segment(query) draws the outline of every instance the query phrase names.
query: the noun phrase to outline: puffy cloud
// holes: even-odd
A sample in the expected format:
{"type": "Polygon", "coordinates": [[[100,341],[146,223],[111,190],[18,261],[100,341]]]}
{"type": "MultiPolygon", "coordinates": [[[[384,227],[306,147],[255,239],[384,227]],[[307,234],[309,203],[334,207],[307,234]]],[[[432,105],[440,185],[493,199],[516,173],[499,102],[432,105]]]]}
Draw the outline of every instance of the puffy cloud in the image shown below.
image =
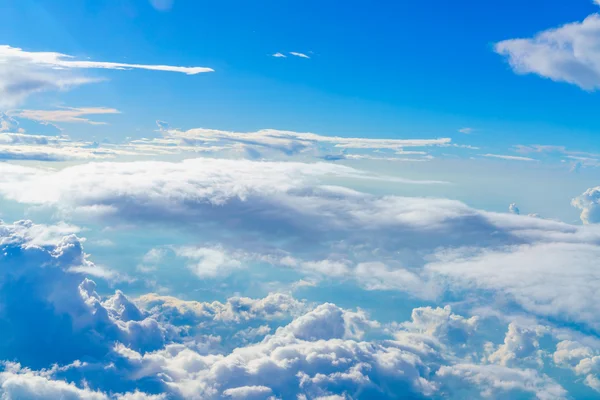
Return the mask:
{"type": "Polygon", "coordinates": [[[584,383],[596,391],[600,392],[600,364],[600,357],[599,352],[592,349],[592,348],[575,341],[567,340],[563,340],[556,345],[556,350],[553,355],[553,360],[558,366],[572,369],[577,375],[584,376],[584,383]]]}
{"type": "Polygon", "coordinates": [[[543,365],[542,357],[543,353],[540,349],[539,338],[548,332],[543,326],[524,326],[514,323],[510,323],[503,344],[498,347],[488,358],[489,362],[506,366],[510,366],[528,363],[531,363],[539,367],[543,365]]]}
{"type": "Polygon", "coordinates": [[[580,218],[584,224],[591,224],[600,222],[600,186],[598,187],[590,188],[580,195],[572,200],[571,204],[575,207],[581,210],[580,218]]]}
{"type": "Polygon", "coordinates": [[[6,45],[0,45],[0,108],[13,106],[23,101],[31,94],[44,91],[59,91],[86,84],[96,82],[100,79],[80,75],[75,71],[85,69],[109,69],[116,70],[141,69],[159,71],[167,71],[183,73],[190,75],[213,71],[212,69],[203,67],[184,67],[161,65],[132,64],[83,60],[77,60],[73,57],[68,55],[54,52],[32,52],[6,45]]]}
{"type": "Polygon", "coordinates": [[[566,390],[553,380],[533,369],[516,369],[493,365],[458,364],[451,366],[442,366],[437,373],[443,384],[442,389],[453,393],[470,393],[468,397],[477,395],[475,391],[479,391],[479,395],[484,398],[504,398],[508,399],[526,395],[533,396],[540,400],[551,400],[568,399],[568,394],[566,390]]]}
{"type": "Polygon", "coordinates": [[[533,73],[552,80],[574,84],[585,90],[597,90],[600,86],[600,24],[600,14],[591,14],[581,22],[574,22],[538,33],[532,38],[511,39],[499,42],[495,46],[495,51],[499,54],[506,57],[514,72],[521,74],[533,73]]]}
{"type": "MultiPolygon", "coordinates": [[[[330,303],[309,305],[286,294],[274,293],[259,299],[233,297],[224,302],[205,303],[149,294],[132,301],[120,290],[105,298],[98,294],[95,282],[69,271],[72,266],[92,264],[82,249],[81,240],[70,233],[74,228],[64,224],[53,228],[20,222],[12,225],[0,224],[1,267],[0,282],[0,321],[11,321],[0,329],[0,358],[17,360],[28,367],[8,363],[0,374],[0,393],[7,398],[41,398],[149,400],[172,398],[201,399],[236,398],[325,398],[333,396],[340,398],[461,397],[468,383],[473,391],[496,397],[503,394],[534,393],[541,399],[561,398],[565,391],[548,377],[535,371],[504,367],[476,365],[458,356],[466,351],[479,352],[468,339],[477,334],[478,316],[464,317],[453,313],[450,307],[439,308],[423,307],[414,309],[409,322],[385,325],[371,319],[365,311],[344,309],[330,303]],[[235,344],[225,346],[215,334],[235,344]]],[[[594,378],[594,368],[581,360],[575,364],[591,383],[594,378]]],[[[517,353],[516,357],[527,357],[527,353],[517,353]]]]}
{"type": "Polygon", "coordinates": [[[242,262],[231,255],[226,253],[223,249],[202,247],[182,247],[175,250],[178,256],[183,257],[191,261],[188,267],[194,274],[201,278],[208,277],[214,277],[218,275],[226,274],[232,270],[237,269],[242,267],[242,262]]]}
{"type": "Polygon", "coordinates": [[[31,366],[46,366],[52,363],[68,363],[84,356],[100,358],[110,350],[112,340],[117,340],[139,349],[160,347],[164,343],[166,332],[155,320],[148,318],[120,292],[104,301],[96,292],[96,284],[78,273],[80,267],[93,267],[83,250],[81,241],[74,234],[67,234],[74,229],[65,224],[52,228],[27,222],[18,222],[14,224],[0,224],[0,338],[0,359],[16,359],[31,366]]]}
{"type": "Polygon", "coordinates": [[[446,306],[442,308],[423,307],[413,309],[411,317],[412,321],[403,324],[403,327],[408,330],[435,337],[443,341],[454,343],[463,343],[476,331],[479,318],[475,316],[469,318],[465,318],[459,315],[453,314],[450,306],[446,306]]]}

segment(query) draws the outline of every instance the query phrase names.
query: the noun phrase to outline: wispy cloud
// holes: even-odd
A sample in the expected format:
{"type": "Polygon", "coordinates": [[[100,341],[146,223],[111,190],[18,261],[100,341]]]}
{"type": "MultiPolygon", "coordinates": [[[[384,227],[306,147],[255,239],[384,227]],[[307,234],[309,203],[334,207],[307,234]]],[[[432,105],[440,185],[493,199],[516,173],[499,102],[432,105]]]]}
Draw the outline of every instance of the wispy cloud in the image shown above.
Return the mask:
{"type": "Polygon", "coordinates": [[[458,130],[458,132],[465,134],[470,134],[474,132],[476,130],[473,128],[469,127],[465,127],[458,130]]]}
{"type": "Polygon", "coordinates": [[[95,125],[102,125],[106,122],[94,121],[84,117],[90,115],[118,114],[121,112],[113,108],[99,107],[85,107],[83,108],[64,108],[56,110],[34,110],[28,109],[11,112],[10,115],[21,118],[42,122],[84,123],[95,125]]]}
{"type": "Polygon", "coordinates": [[[281,58],[287,58],[285,57],[287,56],[282,53],[279,52],[272,54],[272,57],[281,58]]]}
{"type": "Polygon", "coordinates": [[[495,158],[507,160],[520,161],[536,161],[538,160],[532,158],[519,156],[504,155],[496,154],[483,154],[482,156],[491,158],[495,158]]]}
{"type": "Polygon", "coordinates": [[[309,59],[311,57],[303,53],[297,52],[289,52],[289,54],[290,54],[297,57],[309,59]]]}
{"type": "Polygon", "coordinates": [[[134,64],[114,62],[79,60],[72,56],[55,52],[32,52],[7,45],[0,45],[0,108],[13,106],[23,101],[29,96],[34,93],[46,91],[61,91],[85,84],[101,81],[101,78],[93,78],[79,75],[74,71],[89,69],[99,69],[122,70],[139,69],[157,71],[177,72],[192,75],[213,71],[213,69],[204,67],[187,67],[164,65],[134,64]]]}

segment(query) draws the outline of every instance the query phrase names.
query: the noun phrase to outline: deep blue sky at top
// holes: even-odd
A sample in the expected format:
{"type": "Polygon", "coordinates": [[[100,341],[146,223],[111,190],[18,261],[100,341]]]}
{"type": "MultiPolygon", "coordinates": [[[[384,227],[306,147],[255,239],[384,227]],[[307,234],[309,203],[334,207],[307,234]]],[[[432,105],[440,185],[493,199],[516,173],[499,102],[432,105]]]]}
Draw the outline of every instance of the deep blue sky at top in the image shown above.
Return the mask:
{"type": "Polygon", "coordinates": [[[31,107],[78,106],[103,106],[119,108],[124,115],[105,117],[112,125],[103,127],[83,127],[78,132],[115,138],[149,134],[154,128],[154,120],[163,119],[180,128],[204,127],[221,129],[252,130],[266,127],[347,136],[412,137],[452,136],[459,142],[503,148],[516,144],[555,144],[583,150],[600,149],[599,96],[570,85],[552,82],[533,75],[516,76],[501,57],[493,52],[492,44],[503,39],[531,36],[539,31],[580,20],[599,9],[590,1],[509,0],[498,2],[476,0],[452,1],[255,1],[218,1],[176,0],[170,12],[158,12],[145,0],[44,1],[24,0],[4,0],[1,6],[0,42],[33,51],[55,51],[95,60],[211,67],[217,72],[192,76],[144,71],[94,71],[109,82],[81,87],[70,92],[39,97],[26,105],[31,107]],[[311,59],[270,57],[273,53],[293,51],[309,54],[311,59]],[[466,126],[478,129],[478,134],[465,137],[455,131],[466,126]]]}

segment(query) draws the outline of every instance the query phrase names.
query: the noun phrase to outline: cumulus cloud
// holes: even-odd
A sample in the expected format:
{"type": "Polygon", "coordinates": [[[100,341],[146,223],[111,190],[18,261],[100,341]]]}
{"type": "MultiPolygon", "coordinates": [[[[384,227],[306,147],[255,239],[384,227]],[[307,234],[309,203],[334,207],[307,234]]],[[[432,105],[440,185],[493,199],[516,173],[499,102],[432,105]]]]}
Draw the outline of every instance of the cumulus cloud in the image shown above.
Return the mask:
{"type": "Polygon", "coordinates": [[[531,38],[524,38],[504,40],[495,45],[495,51],[506,58],[514,72],[521,74],[532,73],[555,81],[571,83],[585,90],[597,90],[600,86],[600,24],[600,15],[592,14],[580,22],[569,23],[559,27],[540,32],[531,38]]]}
{"type": "Polygon", "coordinates": [[[468,388],[479,388],[481,398],[514,398],[524,394],[542,400],[553,400],[568,399],[568,392],[557,383],[546,376],[533,369],[512,369],[502,366],[488,365],[459,364],[452,366],[442,366],[437,374],[442,381],[445,389],[454,392],[468,388]]]}
{"type": "MultiPolygon", "coordinates": [[[[483,353],[468,339],[478,333],[479,317],[455,315],[449,306],[441,308],[423,307],[414,309],[410,321],[385,325],[371,318],[365,311],[345,309],[330,303],[311,305],[283,293],[273,293],[263,298],[232,297],[225,302],[199,302],[151,294],[132,300],[119,290],[109,296],[99,296],[94,281],[68,271],[71,266],[92,264],[82,248],[82,240],[71,234],[73,228],[65,224],[54,227],[35,225],[29,221],[0,225],[1,269],[0,321],[7,321],[0,331],[0,359],[10,359],[0,373],[0,393],[7,398],[127,399],[132,400],[248,398],[400,398],[465,398],[534,395],[541,399],[566,398],[566,391],[548,376],[536,371],[517,367],[475,364],[466,353],[483,353]]],[[[585,360],[593,353],[569,348],[573,355],[554,355],[557,362],[575,366],[593,382],[595,367],[585,360]]],[[[496,352],[513,353],[516,358],[527,358],[530,352],[519,352],[508,338],[496,352]]]]}
{"type": "Polygon", "coordinates": [[[47,366],[53,363],[68,363],[85,356],[101,357],[109,351],[112,341],[117,340],[137,348],[156,348],[164,343],[166,333],[153,319],[145,318],[143,313],[120,292],[103,302],[96,292],[96,284],[73,269],[94,267],[83,251],[81,241],[73,234],[64,235],[74,229],[66,225],[51,227],[33,224],[27,221],[20,221],[14,224],[0,224],[0,265],[0,286],[2,293],[0,297],[0,359],[17,359],[31,366],[47,366]],[[53,333],[41,336],[40,332],[53,333]]]}
{"type": "Polygon", "coordinates": [[[99,78],[82,76],[76,71],[88,69],[109,69],[116,70],[139,69],[158,71],[166,71],[184,73],[190,75],[213,71],[212,69],[203,67],[185,67],[162,65],[130,64],[124,63],[80,60],[68,55],[55,52],[38,52],[28,51],[7,45],[0,45],[0,108],[10,107],[21,102],[34,93],[45,91],[55,91],[66,90],[74,87],[99,81],[99,78]]]}
{"type": "Polygon", "coordinates": [[[598,187],[590,188],[576,198],[572,199],[571,205],[581,210],[580,219],[585,224],[592,224],[600,222],[600,186],[598,187]]]}
{"type": "Polygon", "coordinates": [[[540,349],[539,338],[548,333],[546,328],[542,326],[522,326],[514,322],[509,324],[508,330],[503,343],[492,353],[488,357],[489,362],[506,366],[530,364],[531,367],[539,367],[543,366],[542,356],[544,352],[540,349]]]}

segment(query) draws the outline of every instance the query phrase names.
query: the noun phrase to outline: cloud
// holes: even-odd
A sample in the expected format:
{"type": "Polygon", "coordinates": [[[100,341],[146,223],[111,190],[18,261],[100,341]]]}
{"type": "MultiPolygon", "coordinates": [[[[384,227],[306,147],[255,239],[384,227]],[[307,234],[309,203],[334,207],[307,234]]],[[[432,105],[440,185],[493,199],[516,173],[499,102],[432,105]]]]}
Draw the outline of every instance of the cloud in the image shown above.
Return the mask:
{"type": "Polygon", "coordinates": [[[107,124],[104,122],[93,121],[83,117],[89,115],[95,115],[116,114],[121,113],[117,110],[112,108],[98,107],[86,107],[84,108],[65,108],[57,110],[23,110],[13,111],[9,114],[16,117],[28,119],[40,122],[53,122],[76,123],[86,123],[94,125],[98,125],[107,124]]]}
{"type": "Polygon", "coordinates": [[[19,128],[19,124],[17,120],[16,120],[6,113],[0,112],[0,132],[14,132],[23,133],[23,129],[19,128]]]}
{"type": "Polygon", "coordinates": [[[540,32],[531,38],[522,38],[505,40],[495,44],[495,51],[506,58],[514,72],[520,74],[532,73],[555,81],[571,83],[585,90],[597,90],[600,86],[600,14],[591,14],[581,22],[569,23],[559,27],[540,32]]]}
{"type": "Polygon", "coordinates": [[[289,54],[290,54],[297,57],[308,59],[310,58],[309,56],[303,53],[295,52],[289,52],[289,54]]]}
{"type": "Polygon", "coordinates": [[[437,374],[447,389],[453,392],[468,388],[476,388],[480,390],[480,398],[515,398],[519,392],[541,400],[557,400],[569,398],[566,390],[557,383],[533,369],[511,369],[502,366],[490,365],[459,364],[452,366],[442,366],[437,374]]]}
{"type": "MultiPolygon", "coordinates": [[[[349,138],[333,136],[325,136],[312,133],[306,133],[269,129],[265,129],[254,132],[237,132],[200,128],[196,128],[185,131],[174,129],[161,129],[165,139],[176,141],[182,145],[191,146],[199,145],[203,146],[219,144],[233,144],[247,148],[265,149],[283,153],[289,155],[312,151],[327,150],[322,148],[326,146],[346,151],[350,149],[357,150],[386,150],[402,152],[404,148],[413,147],[445,146],[450,144],[451,138],[421,139],[382,139],[360,138],[349,138]]],[[[160,140],[148,143],[161,143],[160,140]]]]}
{"type": "MultiPolygon", "coordinates": [[[[567,398],[567,391],[543,372],[511,365],[528,359],[533,352],[521,343],[532,343],[525,329],[509,329],[503,344],[495,345],[499,365],[479,364],[474,361],[487,353],[478,344],[480,317],[456,315],[449,306],[413,308],[410,320],[382,324],[360,309],[346,309],[331,303],[310,304],[283,293],[273,293],[263,298],[232,297],[223,302],[186,301],[176,297],[147,294],[133,301],[119,290],[107,296],[98,295],[95,283],[84,276],[67,272],[74,265],[93,265],[82,246],[83,241],[70,233],[73,228],[66,225],[44,226],[25,221],[12,224],[0,223],[0,266],[0,325],[0,359],[8,360],[0,373],[0,393],[7,398],[51,398],[135,400],[247,398],[333,398],[464,398],[536,396],[541,399],[567,398]]],[[[596,376],[594,351],[560,344],[554,362],[577,370],[592,385],[596,376]]]]}
{"type": "Polygon", "coordinates": [[[102,357],[109,351],[114,341],[124,342],[136,349],[156,349],[165,343],[167,332],[132,303],[119,290],[112,296],[104,300],[97,294],[95,282],[86,278],[84,274],[95,266],[83,251],[82,242],[75,234],[65,234],[74,229],[65,224],[52,227],[34,224],[29,221],[20,221],[13,224],[0,223],[0,263],[3,267],[0,273],[0,343],[0,359],[17,360],[31,367],[47,367],[54,363],[68,363],[86,357],[102,357]]]}
{"type": "Polygon", "coordinates": [[[509,206],[509,212],[513,214],[519,215],[520,214],[520,210],[516,203],[511,203],[509,206]]]}
{"type": "Polygon", "coordinates": [[[515,156],[508,155],[490,154],[483,154],[482,156],[491,158],[495,158],[507,160],[518,161],[538,161],[535,159],[527,157],[515,156]]]}
{"type": "Polygon", "coordinates": [[[584,193],[571,200],[571,205],[581,210],[580,219],[585,224],[592,224],[600,222],[600,187],[588,188],[584,193]]]}
{"type": "Polygon", "coordinates": [[[0,107],[10,107],[23,101],[32,94],[45,91],[58,91],[67,90],[74,87],[99,81],[101,79],[77,75],[77,70],[94,69],[107,69],[116,70],[139,69],[158,71],[180,72],[189,75],[213,71],[212,69],[203,67],[183,67],[163,65],[154,65],[121,63],[83,60],[77,60],[71,56],[55,52],[32,52],[6,45],[0,45],[0,107]]]}
{"type": "Polygon", "coordinates": [[[473,128],[469,127],[465,127],[458,130],[458,132],[465,134],[470,134],[474,132],[476,130],[473,128]]]}
{"type": "Polygon", "coordinates": [[[600,280],[600,272],[593,266],[600,255],[600,249],[595,238],[593,244],[554,242],[523,245],[494,250],[484,250],[442,251],[439,255],[439,260],[430,264],[425,268],[448,277],[448,283],[457,287],[475,287],[484,290],[496,291],[506,296],[528,312],[555,320],[576,322],[599,332],[598,315],[594,310],[594,304],[600,300],[596,293],[595,286],[600,280]]]}
{"type": "Polygon", "coordinates": [[[510,322],[503,344],[499,346],[494,352],[489,355],[488,360],[490,362],[506,366],[521,365],[528,363],[533,368],[543,366],[543,352],[540,348],[539,338],[543,336],[548,331],[542,326],[520,326],[518,323],[510,322]]]}
{"type": "Polygon", "coordinates": [[[196,247],[181,247],[174,250],[178,256],[183,257],[193,262],[188,264],[188,268],[196,275],[201,278],[214,277],[218,275],[227,274],[233,269],[237,269],[242,267],[240,260],[218,248],[196,247]]]}
{"type": "Polygon", "coordinates": [[[273,54],[272,53],[272,57],[281,58],[286,58],[286,56],[282,53],[278,52],[273,54]]]}

